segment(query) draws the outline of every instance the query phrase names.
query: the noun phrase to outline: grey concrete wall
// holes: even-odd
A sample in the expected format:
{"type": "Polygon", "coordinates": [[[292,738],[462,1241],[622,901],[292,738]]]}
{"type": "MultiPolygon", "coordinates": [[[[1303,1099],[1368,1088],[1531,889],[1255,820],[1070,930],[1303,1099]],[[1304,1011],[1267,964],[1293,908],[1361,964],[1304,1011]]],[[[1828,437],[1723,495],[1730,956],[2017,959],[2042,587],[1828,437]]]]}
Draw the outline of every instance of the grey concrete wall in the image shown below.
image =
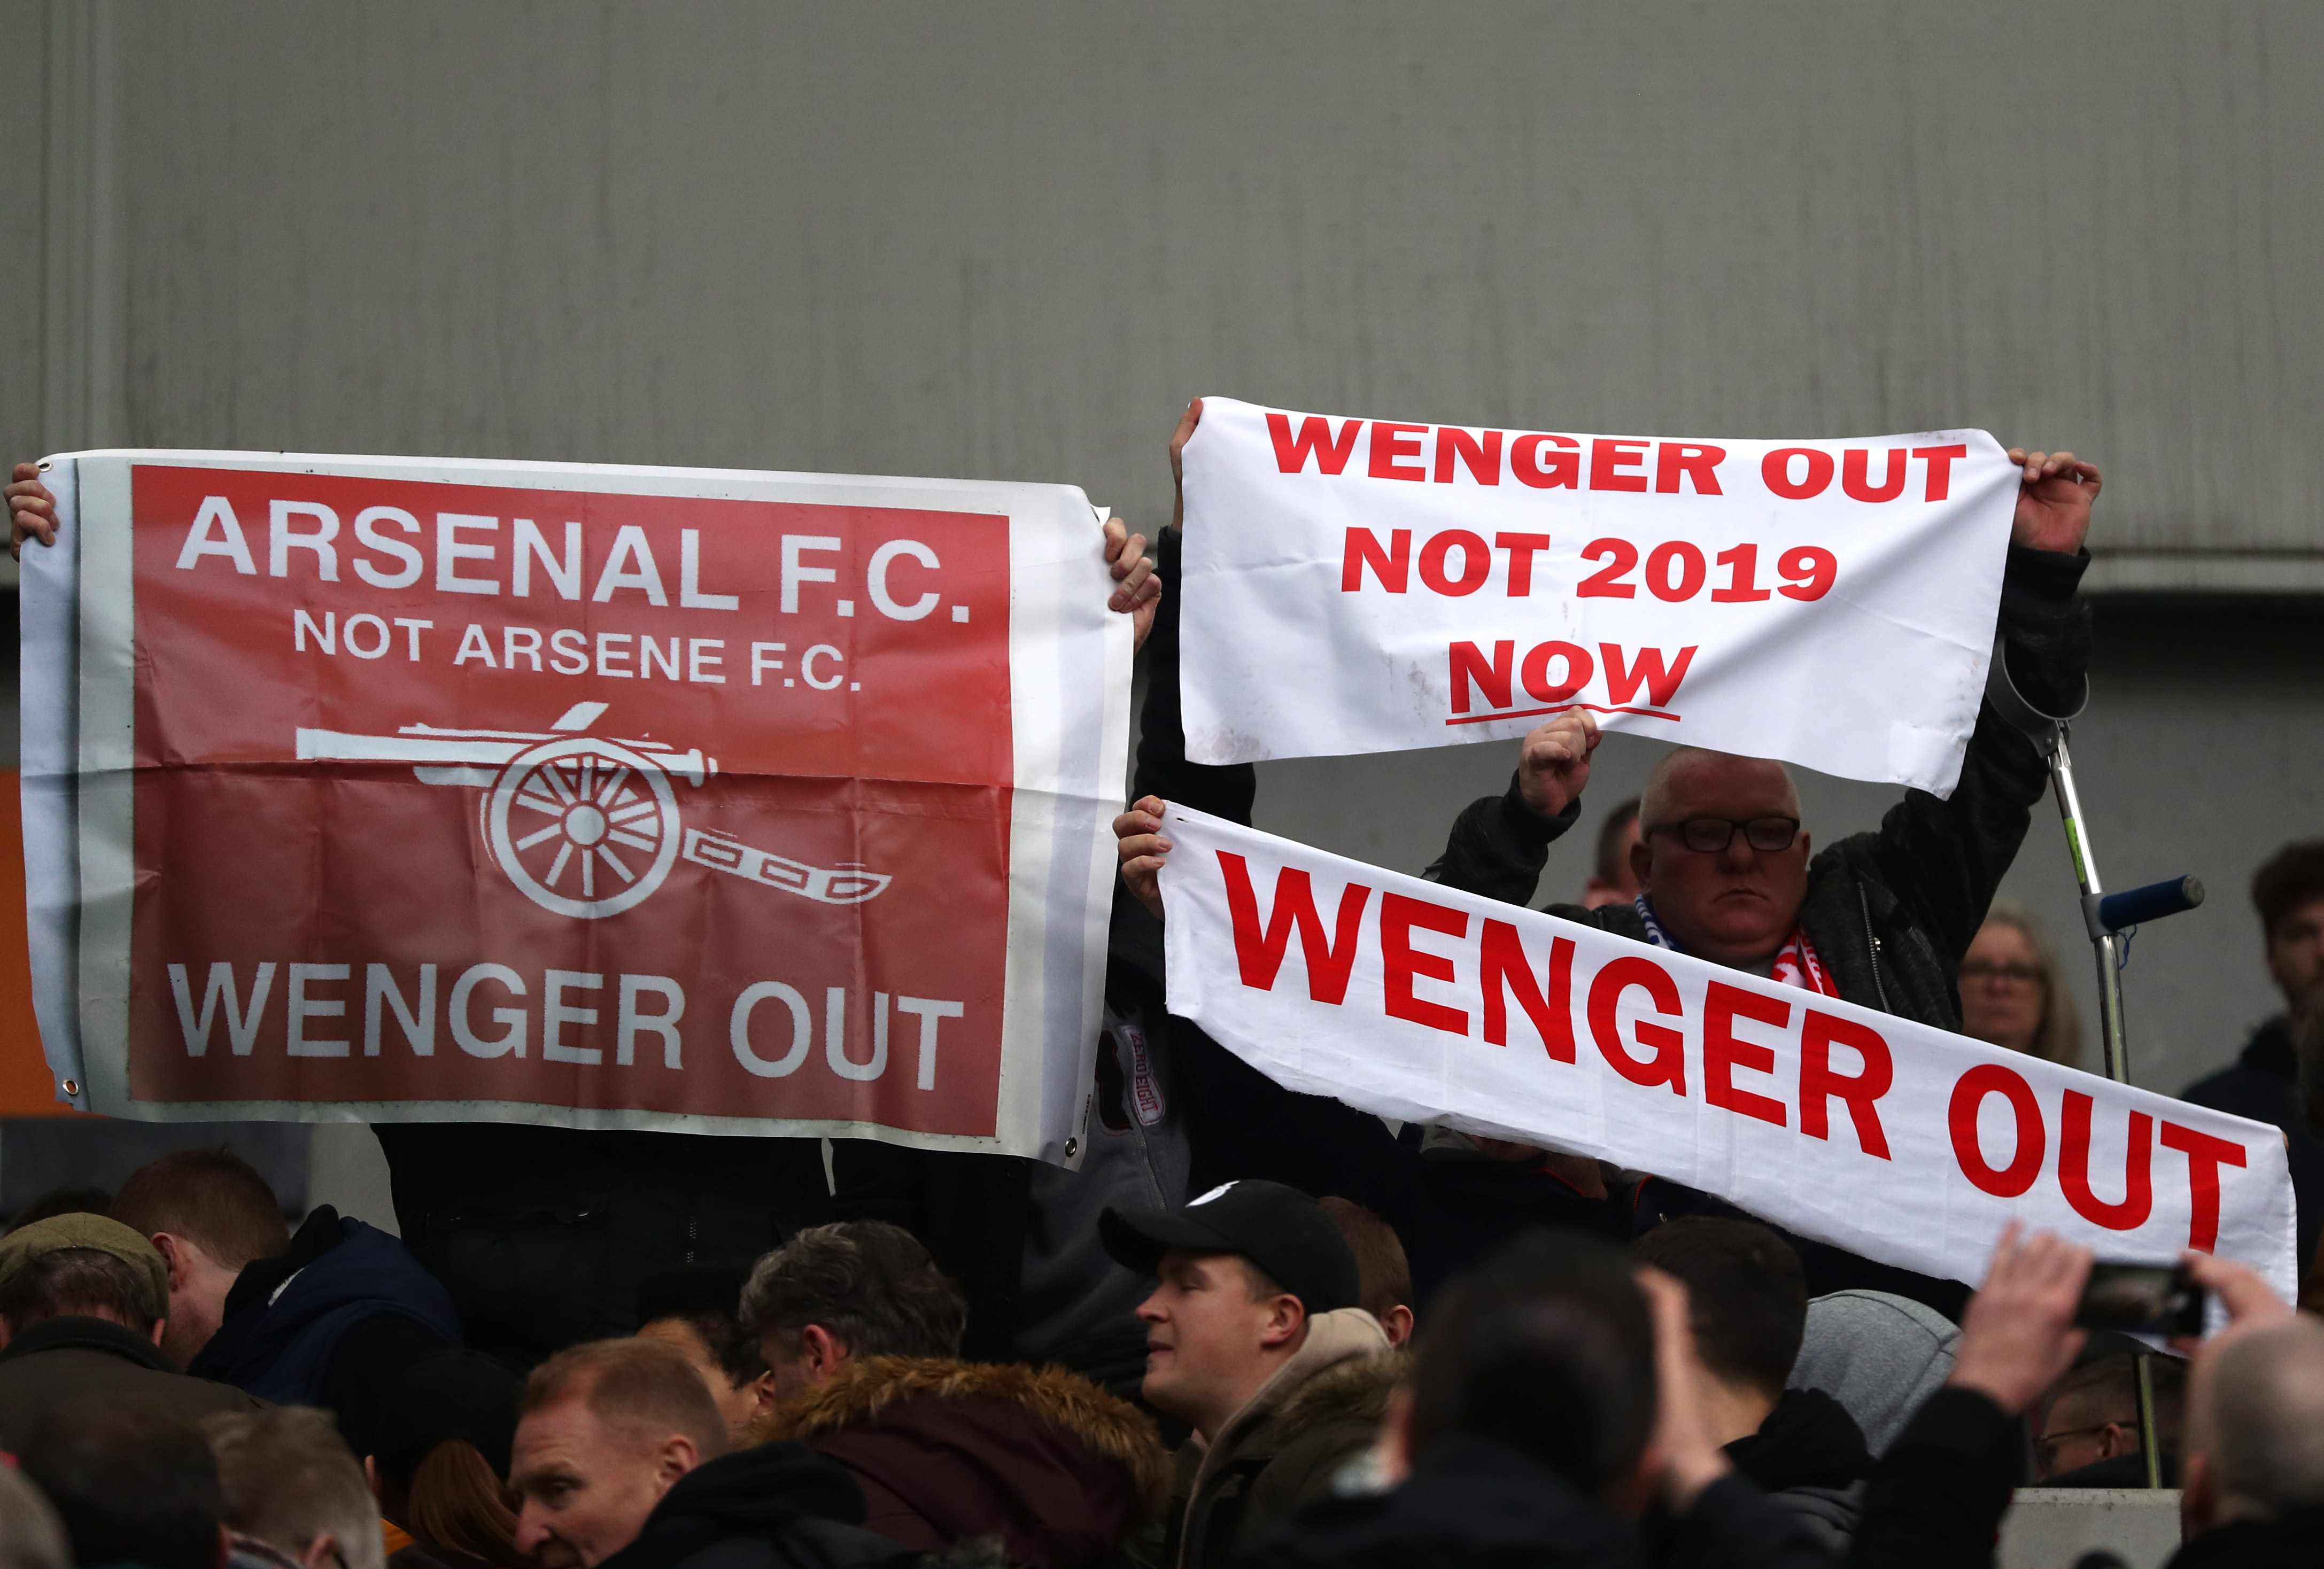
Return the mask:
{"type": "MultiPolygon", "coordinates": [[[[21,455],[92,441],[711,464],[1070,481],[1144,522],[1167,509],[1163,441],[1184,399],[1204,391],[1336,411],[1600,430],[1824,436],[1968,423],[2103,463],[2099,582],[2135,586],[2324,590],[2324,8],[2309,4],[1779,5],[947,4],[162,4],[158,0],[0,0],[0,29],[40,70],[1,101],[0,451],[21,455]]],[[[2144,1079],[2173,1088],[2269,1006],[2236,890],[2276,839],[2317,829],[2312,641],[2301,617],[2122,620],[2083,738],[2104,866],[2119,881],[2195,870],[2220,893],[2213,909],[2141,938],[2130,975],[2144,1079]]],[[[1503,748],[1271,767],[1263,809],[1271,826],[1392,864],[1425,863],[1452,806],[1505,773],[1503,748]]],[[[2071,934],[2061,848],[2045,816],[2014,881],[2071,934]]],[[[1873,821],[1886,792],[1811,782],[1814,826],[1827,835],[1873,821]]],[[[1644,773],[1644,742],[1598,788],[1644,773]]]]}

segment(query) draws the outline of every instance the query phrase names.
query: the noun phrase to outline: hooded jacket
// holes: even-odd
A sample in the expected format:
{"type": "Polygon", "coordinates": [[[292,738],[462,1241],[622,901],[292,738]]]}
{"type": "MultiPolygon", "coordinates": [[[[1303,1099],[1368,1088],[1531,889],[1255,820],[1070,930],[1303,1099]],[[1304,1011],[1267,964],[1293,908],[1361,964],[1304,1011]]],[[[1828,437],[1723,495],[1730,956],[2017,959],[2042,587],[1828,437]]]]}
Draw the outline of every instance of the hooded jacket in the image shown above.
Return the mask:
{"type": "Polygon", "coordinates": [[[222,1325],[192,1360],[189,1371],[240,1388],[272,1404],[323,1406],[334,1411],[351,1443],[368,1454],[379,1409],[401,1371],[420,1357],[462,1344],[460,1323],[448,1291],[392,1236],[322,1204],[303,1223],[286,1252],[246,1265],[228,1292],[222,1325]]]}
{"type": "Polygon", "coordinates": [[[864,1499],[845,1467],[797,1443],[777,1443],[749,1449],[700,1464],[670,1487],[631,1544],[603,1560],[599,1569],[900,1569],[918,1561],[918,1552],[860,1527],[864,1499]]]}
{"type": "Polygon", "coordinates": [[[884,1356],[852,1365],[783,1409],[760,1429],[761,1439],[795,1439],[848,1468],[863,1494],[865,1528],[924,1553],[996,1536],[1009,1562],[1021,1569],[1056,1569],[1112,1561],[1133,1527],[1159,1515],[1168,1491],[1168,1462],[1148,1417],[1078,1376],[1062,1370],[884,1356]]]}
{"type": "Polygon", "coordinates": [[[1796,1518],[1819,1541],[1836,1553],[1844,1550],[1859,1520],[1864,1482],[1874,1468],[1874,1460],[1855,1421],[1839,1403],[1821,1390],[1787,1389],[1757,1432],[1726,1444],[1724,1451],[1738,1471],[1768,1493],[1771,1501],[1796,1518]]]}
{"type": "Polygon", "coordinates": [[[1360,1308],[1342,1308],[1313,1316],[1301,1346],[1227,1422],[1208,1447],[1191,1438],[1176,1456],[1180,1484],[1173,1502],[1173,1521],[1164,1556],[1165,1569],[1214,1569],[1235,1557],[1280,1517],[1326,1491],[1339,1469],[1372,1443],[1388,1391],[1403,1370],[1378,1322],[1360,1308]]]}

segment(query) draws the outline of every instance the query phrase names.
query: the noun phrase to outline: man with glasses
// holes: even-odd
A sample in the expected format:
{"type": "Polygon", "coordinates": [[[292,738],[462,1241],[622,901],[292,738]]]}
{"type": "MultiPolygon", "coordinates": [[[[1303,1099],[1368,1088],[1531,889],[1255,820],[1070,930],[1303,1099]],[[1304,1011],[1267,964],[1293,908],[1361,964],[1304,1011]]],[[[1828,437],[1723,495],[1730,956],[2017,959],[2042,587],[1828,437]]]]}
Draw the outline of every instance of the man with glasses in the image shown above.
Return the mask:
{"type": "MultiPolygon", "coordinates": [[[[1553,914],[1948,1029],[1961,1028],[1955,974],[2048,784],[2043,761],[1988,705],[1980,711],[1955,792],[1946,800],[1913,789],[1872,832],[1849,836],[1813,855],[1789,773],[1776,761],[1685,748],[1668,753],[1652,772],[1640,806],[1640,839],[1630,853],[1641,891],[1634,900],[1592,909],[1553,904],[1553,914]]],[[[2071,455],[2011,452],[2023,469],[1997,623],[2009,671],[2019,690],[2044,712],[2066,713],[2079,699],[2089,648],[2088,610],[2076,586],[2088,558],[2081,548],[2101,476],[2071,455]]],[[[1529,904],[1550,844],[1576,821],[1600,733],[1589,712],[1576,707],[1527,735],[1508,791],[1474,802],[1457,819],[1445,851],[1426,874],[1448,886],[1529,904]]]]}
{"type": "MultiPolygon", "coordinates": [[[[1648,778],[1630,856],[1640,891],[1634,900],[1594,909],[1554,903],[1551,914],[1956,1032],[1963,1027],[1956,974],[2049,783],[2042,757],[1987,704],[1982,707],[1950,798],[1910,790],[1874,831],[1849,836],[1814,854],[1790,775],[1776,761],[1683,747],[1664,757],[1648,778]]],[[[2080,702],[2089,641],[2088,609],[2077,588],[2088,558],[2082,548],[2101,475],[2072,454],[2011,451],[2023,469],[1997,620],[2004,657],[2018,691],[2043,713],[2067,714],[2080,702]]],[[[1587,709],[1573,708],[1528,734],[1508,791],[1471,803],[1455,822],[1445,852],[1425,873],[1446,885],[1517,903],[1531,903],[1549,844],[1576,822],[1600,733],[1587,709]]],[[[1967,1290],[1795,1238],[1814,1295],[1858,1287],[1899,1292],[1958,1319],[1967,1290]]],[[[1685,1214],[1742,1214],[1692,1190],[1648,1177],[1620,1206],[1638,1230],[1685,1214]]]]}

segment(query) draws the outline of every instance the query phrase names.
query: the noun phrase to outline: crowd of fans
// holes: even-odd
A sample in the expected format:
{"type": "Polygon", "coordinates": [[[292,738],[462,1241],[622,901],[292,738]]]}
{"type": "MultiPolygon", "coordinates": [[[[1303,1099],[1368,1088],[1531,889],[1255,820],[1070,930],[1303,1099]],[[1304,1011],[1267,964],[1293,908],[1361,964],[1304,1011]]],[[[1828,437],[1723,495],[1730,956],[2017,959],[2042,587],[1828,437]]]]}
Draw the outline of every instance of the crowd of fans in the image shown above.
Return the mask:
{"type": "MultiPolygon", "coordinates": [[[[1125,813],[1087,1143],[1079,1169],[879,1144],[414,1124],[383,1128],[397,1234],[321,1206],[293,1231],[259,1174],[223,1149],[168,1155],[113,1192],[60,1191],[16,1215],[0,1252],[1,1569],[134,1564],[155,1569],[748,1569],[849,1565],[1797,1564],[1986,1564],[2015,1488],[2135,1485],[2150,1439],[2184,1500],[2182,1564],[2310,1563],[2324,1546],[2324,1332],[2237,1264],[2190,1258],[2230,1321],[2209,1343],[2154,1347],[2074,1327],[2090,1255],[2054,1237],[2006,1233],[1975,1292],[1777,1231],[1702,1192],[1576,1156],[1374,1118],[1272,1084],[1169,1010],[1162,954],[1163,799],[1250,821],[1253,772],[1188,762],[1178,713],[1175,522],[1155,550],[1115,521],[1105,530],[1114,609],[1134,617],[1149,669],[1132,807],[1125,813]],[[2156,1420],[2138,1416],[2142,1363],[2156,1420]]],[[[2080,1047],[2054,960],[2028,917],[1993,902],[2047,781],[2031,746],[1987,711],[1949,800],[1911,792],[1877,828],[1812,854],[1791,780],[1774,762],[1681,750],[1601,822],[1589,884],[1568,918],[2064,1062],[2080,1047]]],[[[2324,844],[2272,861],[2254,891],[2286,1012],[2191,1098],[2277,1122],[2292,1140],[2304,1260],[2324,1219],[2324,1158],[2307,1111],[2324,1100],[2324,844]]],[[[1999,619],[2003,657],[2029,701],[2064,713],[2079,695],[2089,634],[2077,586],[2097,471],[2066,455],[2014,454],[2024,470],[1999,619]]],[[[1508,789],[1459,811],[1431,878],[1529,905],[1553,841],[1578,823],[1599,732],[1580,710],[1526,738],[1508,789]]],[[[53,502],[26,469],[8,489],[17,541],[54,539],[53,502]]]]}

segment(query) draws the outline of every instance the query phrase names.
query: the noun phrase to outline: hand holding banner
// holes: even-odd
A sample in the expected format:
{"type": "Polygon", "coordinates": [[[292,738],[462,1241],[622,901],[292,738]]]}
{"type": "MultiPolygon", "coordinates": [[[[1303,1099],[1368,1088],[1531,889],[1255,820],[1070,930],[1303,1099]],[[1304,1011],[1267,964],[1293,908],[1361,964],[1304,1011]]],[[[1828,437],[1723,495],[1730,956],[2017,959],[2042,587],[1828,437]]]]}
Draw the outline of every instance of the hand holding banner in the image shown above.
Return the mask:
{"type": "Polygon", "coordinates": [[[2190,1247],[2249,1263],[2288,1300],[2297,1283],[2288,1162],[2279,1131],[1574,923],[1359,863],[1174,806],[1163,824],[1173,847],[1161,870],[1170,1006],[1279,1084],[1384,1115],[1598,1158],[1701,1188],[1796,1232],[1902,1268],[1975,1283],[2008,1220],[2057,1232],[2112,1259],[2167,1264],[2190,1247]]]}
{"type": "Polygon", "coordinates": [[[1989,435],[1957,430],[1846,441],[1688,441],[1464,429],[1287,413],[1212,397],[1185,449],[1184,698],[1189,757],[1205,764],[1407,749],[1520,736],[1545,715],[1585,707],[1607,727],[1950,794],[1984,688],[2019,472],[1989,435]]]}
{"type": "Polygon", "coordinates": [[[510,463],[130,452],[57,460],[61,543],[25,560],[25,782],[38,1002],[51,1063],[79,1103],[115,1116],[541,1121],[570,1126],[872,1137],[1072,1161],[1096,1033],[1111,870],[1100,851],[1126,760],[1130,618],[1111,613],[1100,520],[1070,487],[510,463]]]}

